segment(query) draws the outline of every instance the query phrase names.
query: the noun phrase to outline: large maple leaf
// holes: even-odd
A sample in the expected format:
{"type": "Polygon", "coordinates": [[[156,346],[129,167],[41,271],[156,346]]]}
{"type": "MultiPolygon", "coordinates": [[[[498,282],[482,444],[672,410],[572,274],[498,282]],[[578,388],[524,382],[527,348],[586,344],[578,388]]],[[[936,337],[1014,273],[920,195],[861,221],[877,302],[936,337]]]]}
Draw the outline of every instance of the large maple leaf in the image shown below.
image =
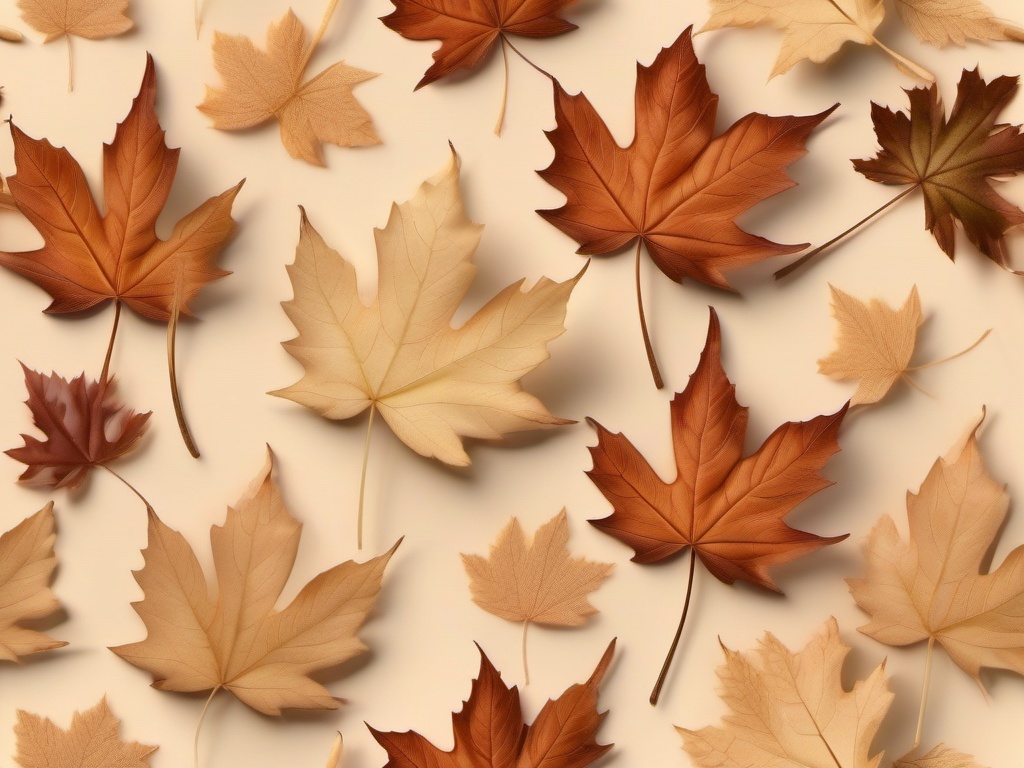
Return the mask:
{"type": "Polygon", "coordinates": [[[580,244],[580,255],[613,254],[637,240],[637,264],[643,244],[659,269],[675,282],[687,277],[724,290],[730,287],[724,272],[769,258],[802,250],[807,244],[783,245],[745,232],[733,220],[760,201],[795,185],[784,169],[806,153],[805,143],[813,130],[832,110],[815,115],[772,117],[756,113],[741,118],[718,137],[714,136],[718,97],[713,94],[693,48],[690,28],[669,47],[661,51],[649,67],[638,65],[635,101],[635,136],[629,147],[620,148],[585,94],[569,95],[554,81],[555,129],[546,133],[555,151],[554,160],[539,174],[568,198],[561,208],[537,212],[580,244]]]}
{"type": "MultiPolygon", "coordinates": [[[[625,435],[611,433],[595,421],[599,443],[590,449],[595,466],[586,473],[615,509],[611,515],[590,523],[634,549],[633,561],[642,564],[658,563],[690,548],[690,577],[683,620],[689,605],[695,563],[698,558],[714,576],[729,585],[739,579],[770,590],[781,591],[766,569],[846,539],[847,535],[824,537],[789,527],[782,519],[804,500],[831,484],[819,472],[838,448],[837,435],[848,408],[804,422],[789,422],[776,429],[752,455],[742,457],[749,410],[736,402],[735,389],[721,366],[721,336],[717,315],[712,308],[705,348],[685,390],[674,397],[670,412],[677,476],[671,483],[663,481],[625,435]]],[[[672,655],[671,650],[651,702],[656,700],[672,655]]]]}
{"type": "Polygon", "coordinates": [[[613,745],[601,745],[596,742],[596,733],[606,714],[597,712],[598,688],[611,662],[615,644],[613,639],[590,677],[585,683],[572,685],[560,697],[545,704],[531,725],[524,725],[518,689],[508,687],[482,650],[480,670],[462,710],[452,716],[455,744],[449,752],[441,750],[415,731],[383,732],[368,726],[373,736],[387,751],[389,760],[384,768],[479,768],[484,765],[499,768],[582,768],[605,754],[613,745]]]}

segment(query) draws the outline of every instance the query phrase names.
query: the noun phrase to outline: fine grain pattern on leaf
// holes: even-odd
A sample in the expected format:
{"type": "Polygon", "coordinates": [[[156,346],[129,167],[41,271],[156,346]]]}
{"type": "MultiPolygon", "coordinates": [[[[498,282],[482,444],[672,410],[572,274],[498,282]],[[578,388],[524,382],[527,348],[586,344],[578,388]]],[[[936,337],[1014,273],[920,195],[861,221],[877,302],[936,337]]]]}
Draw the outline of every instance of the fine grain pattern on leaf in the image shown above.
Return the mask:
{"type": "Polygon", "coordinates": [[[21,657],[65,646],[66,642],[55,640],[41,633],[21,626],[22,621],[45,618],[58,610],[59,604],[48,586],[57,564],[54,552],[55,527],[52,501],[36,513],[0,536],[0,661],[18,661],[21,657]]]}
{"type": "Polygon", "coordinates": [[[29,435],[21,435],[26,445],[4,452],[12,458],[29,466],[18,479],[30,485],[76,488],[80,486],[93,468],[103,466],[133,450],[145,431],[151,412],[139,414],[116,399],[113,378],[104,382],[88,381],[83,373],[69,381],[53,373],[45,375],[23,366],[28,397],[26,402],[32,414],[34,423],[47,439],[43,442],[29,435]]]}
{"type": "Polygon", "coordinates": [[[305,70],[320,37],[308,42],[304,27],[290,9],[282,19],[267,29],[265,50],[261,50],[247,37],[216,33],[213,45],[214,63],[223,82],[221,87],[207,87],[205,100],[198,108],[213,119],[213,127],[223,130],[247,129],[273,119],[278,120],[282,142],[290,155],[316,165],[324,165],[322,142],[344,147],[374,145],[381,143],[370,116],[355,98],[352,87],[376,75],[339,61],[305,82],[305,70]]]}
{"type": "Polygon", "coordinates": [[[309,674],[341,663],[367,650],[356,634],[376,601],[385,567],[398,545],[361,565],[348,560],[314,577],[282,611],[275,608],[296,559],[301,526],[287,511],[272,475],[272,459],[268,456],[267,464],[236,506],[229,508],[225,525],[212,527],[211,538],[218,590],[215,598],[208,591],[206,578],[189,543],[151,512],[149,523],[149,546],[143,551],[145,566],[134,574],[145,596],[133,605],[149,631],[146,640],[110,649],[127,661],[152,673],[156,689],[189,692],[226,689],[260,713],[278,716],[283,708],[335,709],[340,702],[309,674]]]}
{"type": "Polygon", "coordinates": [[[894,762],[892,768],[984,768],[970,756],[943,745],[940,745],[919,757],[906,756],[894,762]]]}
{"type": "Polygon", "coordinates": [[[1009,40],[1024,41],[1024,29],[995,17],[990,9],[978,0],[894,0],[894,4],[900,17],[913,34],[922,41],[939,47],[951,44],[963,46],[967,40],[990,41],[1009,40]]]}
{"type": "Polygon", "coordinates": [[[461,711],[452,715],[454,746],[450,751],[441,750],[415,731],[381,732],[368,725],[373,736],[386,749],[389,760],[384,768],[479,768],[485,766],[527,768],[584,768],[607,752],[613,746],[596,743],[596,734],[606,714],[597,712],[598,688],[611,662],[615,643],[613,639],[590,678],[584,683],[571,686],[560,697],[545,704],[531,725],[525,725],[517,687],[508,688],[482,650],[480,670],[461,711]]]}
{"type": "Polygon", "coordinates": [[[150,768],[149,757],[158,747],[132,742],[123,741],[119,734],[121,722],[111,711],[104,697],[92,708],[84,712],[75,712],[69,730],[62,729],[48,719],[18,709],[15,730],[17,742],[16,762],[23,768],[150,768]]]}
{"type": "Polygon", "coordinates": [[[996,570],[981,575],[981,566],[1006,516],[1009,504],[1005,486],[995,481],[984,466],[977,441],[980,420],[948,454],[935,462],[917,493],[907,493],[909,539],[902,539],[891,516],[884,516],[874,528],[866,545],[866,577],[848,581],[856,603],[872,617],[860,631],[887,645],[904,646],[928,640],[943,646],[954,662],[981,684],[981,667],[1002,668],[1024,675],[1024,545],[1013,550],[996,570]]]}

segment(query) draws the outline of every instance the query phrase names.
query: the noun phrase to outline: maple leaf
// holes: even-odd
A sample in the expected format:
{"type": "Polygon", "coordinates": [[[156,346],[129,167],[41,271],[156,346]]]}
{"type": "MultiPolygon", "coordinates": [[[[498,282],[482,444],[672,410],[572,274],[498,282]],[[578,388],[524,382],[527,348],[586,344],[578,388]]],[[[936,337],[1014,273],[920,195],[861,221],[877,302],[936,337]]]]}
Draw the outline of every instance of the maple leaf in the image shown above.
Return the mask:
{"type": "Polygon", "coordinates": [[[18,661],[20,657],[66,646],[66,642],[55,640],[39,632],[20,626],[22,621],[48,617],[60,607],[49,586],[56,564],[53,545],[55,540],[53,503],[50,502],[39,511],[0,536],[0,661],[18,661]]]}
{"type": "Polygon", "coordinates": [[[529,675],[526,659],[526,634],[530,623],[558,626],[580,626],[597,611],[587,598],[610,575],[613,565],[571,556],[567,548],[568,534],[567,516],[564,509],[538,529],[529,543],[517,518],[513,517],[498,535],[487,558],[476,555],[460,555],[469,578],[473,601],[480,607],[498,617],[523,624],[523,659],[525,684],[529,684],[529,675]]]}
{"type": "Polygon", "coordinates": [[[123,34],[134,26],[127,14],[129,0],[18,0],[17,4],[23,20],[38,31],[46,35],[44,44],[66,36],[68,53],[68,91],[73,90],[73,62],[71,50],[71,37],[76,36],[88,39],[101,39],[123,34]]]}
{"type": "Polygon", "coordinates": [[[104,466],[131,451],[144,433],[151,412],[139,414],[125,406],[114,394],[114,382],[111,378],[105,382],[87,381],[84,373],[69,381],[55,373],[45,375],[22,365],[28,396],[26,402],[32,414],[34,423],[46,437],[45,441],[23,434],[24,446],[4,451],[7,455],[29,466],[18,479],[31,485],[75,488],[81,485],[93,467],[104,466]]]}
{"type": "Polygon", "coordinates": [[[585,683],[572,685],[559,698],[547,701],[531,725],[524,725],[518,687],[508,688],[483,651],[478,647],[481,657],[480,670],[462,710],[452,715],[454,746],[449,752],[441,750],[415,731],[383,732],[368,726],[372,735],[387,751],[389,760],[384,768],[476,768],[481,765],[529,768],[557,765],[561,768],[583,768],[605,754],[613,745],[601,745],[596,742],[596,733],[606,713],[597,713],[598,687],[611,662],[615,644],[612,640],[591,676],[585,683]]]}
{"type": "MultiPolygon", "coordinates": [[[[637,240],[637,264],[643,244],[659,269],[676,282],[686,277],[724,290],[730,287],[724,272],[772,257],[802,250],[806,245],[783,245],[747,233],[733,222],[736,217],[760,201],[795,185],[784,169],[806,153],[805,141],[834,107],[816,115],[774,117],[753,113],[741,118],[718,137],[714,136],[718,97],[711,92],[703,66],[696,60],[689,27],[669,48],[663,49],[649,67],[637,66],[634,140],[626,149],[619,146],[585,95],[570,96],[554,81],[555,129],[546,133],[555,150],[554,160],[539,174],[568,198],[561,208],[537,212],[580,244],[580,255],[612,254],[637,240]]],[[[652,369],[656,369],[641,308],[641,320],[652,369]]],[[[638,275],[636,292],[642,309],[638,275]]]]}
{"type": "Polygon", "coordinates": [[[301,527],[285,507],[272,474],[272,454],[268,453],[266,466],[234,508],[229,508],[225,525],[212,527],[211,538],[218,589],[216,600],[208,593],[206,578],[189,543],[151,512],[149,518],[149,544],[143,552],[145,566],[134,573],[145,599],[132,604],[149,631],[146,640],[110,648],[121,658],[153,674],[155,687],[165,691],[190,692],[225,689],[262,714],[279,715],[282,708],[335,709],[340,703],[319,683],[310,678],[308,673],[339,664],[367,649],[355,634],[374,605],[385,567],[398,545],[361,565],[348,560],[312,578],[284,611],[274,609],[295,562],[301,527]]]}
{"type": "Polygon", "coordinates": [[[124,742],[119,735],[121,722],[112,712],[104,697],[92,709],[74,714],[70,729],[64,730],[50,720],[18,709],[15,730],[17,741],[16,761],[24,768],[150,768],[148,757],[156,751],[157,747],[134,742],[124,742]]]}
{"type": "Polygon", "coordinates": [[[197,108],[212,118],[214,128],[225,130],[247,129],[275,118],[279,121],[282,142],[290,155],[316,165],[324,165],[322,141],[344,147],[380,144],[370,116],[354,97],[353,86],[377,76],[339,61],[304,83],[304,72],[334,9],[333,4],[318,35],[307,44],[305,28],[290,9],[278,23],[269,26],[266,37],[266,50],[259,50],[248,37],[216,33],[213,45],[214,64],[225,85],[218,88],[207,86],[205,99],[197,108]]]}
{"type": "Polygon", "coordinates": [[[958,353],[927,364],[911,367],[910,363],[916,344],[917,331],[922,323],[920,300],[915,285],[900,309],[894,310],[876,298],[865,303],[830,285],[832,296],[832,312],[838,324],[837,348],[825,358],[818,361],[819,372],[838,380],[858,380],[858,387],[851,400],[851,406],[879,402],[901,378],[917,388],[909,373],[947,362],[968,352],[983,341],[990,331],[986,331],[974,344],[958,353]]]}
{"type": "Polygon", "coordinates": [[[892,518],[885,515],[873,528],[865,549],[866,571],[864,578],[847,580],[855,600],[872,618],[860,631],[887,645],[905,646],[929,640],[929,653],[936,642],[943,646],[956,664],[980,683],[981,667],[1004,668],[1024,675],[1024,544],[1013,550],[996,570],[982,576],[978,571],[1006,517],[1008,502],[1005,486],[996,482],[984,466],[977,440],[980,419],[948,454],[934,463],[917,494],[907,493],[909,540],[903,541],[892,518]]]}
{"type": "Polygon", "coordinates": [[[914,35],[922,41],[940,47],[951,43],[962,46],[968,40],[986,41],[991,40],[1001,40],[1024,41],[1024,30],[1017,26],[995,18],[989,8],[978,0],[894,0],[894,4],[900,17],[914,35]]]}
{"type": "MultiPolygon", "coordinates": [[[[718,668],[721,697],[731,712],[724,717],[724,727],[705,727],[698,731],[680,728],[685,750],[699,768],[749,768],[753,766],[797,768],[818,768],[843,765],[852,768],[879,768],[884,754],[870,755],[871,745],[893,699],[885,674],[884,661],[848,692],[842,685],[842,670],[850,648],[841,642],[837,621],[831,617],[801,652],[792,653],[772,633],[766,633],[755,651],[744,655],[722,646],[726,663],[718,668]]],[[[941,744],[923,757],[896,760],[891,768],[980,768],[972,759],[941,744]]]]}
{"type": "MultiPolygon", "coordinates": [[[[670,411],[677,475],[670,484],[662,480],[622,432],[613,434],[590,418],[598,433],[598,444],[590,449],[595,466],[586,473],[615,509],[610,516],[589,522],[634,549],[633,561],[642,564],[661,562],[690,547],[690,577],[683,617],[688,609],[695,564],[698,558],[714,576],[729,585],[739,579],[770,590],[782,592],[766,570],[847,538],[847,534],[827,538],[788,527],[782,520],[799,503],[831,484],[818,472],[838,449],[837,434],[848,408],[804,422],[789,422],[776,429],[752,455],[742,458],[748,414],[735,400],[735,388],[721,367],[721,333],[717,315],[711,307],[707,342],[686,388],[674,397],[670,411]]],[[[655,704],[675,648],[674,641],[651,699],[655,704]]]]}

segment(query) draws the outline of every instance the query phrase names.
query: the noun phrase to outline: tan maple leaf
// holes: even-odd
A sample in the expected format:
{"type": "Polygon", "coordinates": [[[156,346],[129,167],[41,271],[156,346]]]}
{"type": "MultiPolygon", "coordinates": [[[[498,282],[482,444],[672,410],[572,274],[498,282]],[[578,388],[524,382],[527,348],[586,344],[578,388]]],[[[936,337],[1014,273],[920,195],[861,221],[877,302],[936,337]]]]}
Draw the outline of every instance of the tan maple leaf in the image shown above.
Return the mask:
{"type": "Polygon", "coordinates": [[[276,118],[279,122],[282,142],[290,155],[316,165],[324,165],[322,141],[344,147],[374,145],[381,143],[370,116],[354,97],[352,87],[377,75],[339,62],[303,83],[304,72],[330,17],[333,4],[318,34],[307,44],[305,28],[290,9],[279,22],[270,25],[266,37],[266,50],[259,50],[248,37],[216,33],[213,45],[214,63],[223,81],[223,87],[207,87],[206,96],[198,108],[213,119],[213,127],[222,130],[246,129],[276,118]]]}
{"type": "Polygon", "coordinates": [[[1003,40],[1024,41],[1024,29],[994,17],[992,10],[978,0],[894,0],[894,4],[900,17],[913,34],[923,42],[941,47],[951,43],[962,46],[968,40],[1003,40]]]}
{"type": "Polygon", "coordinates": [[[982,768],[972,757],[944,745],[939,745],[922,756],[916,757],[907,756],[894,762],[892,768],[982,768]]]}
{"type": "Polygon", "coordinates": [[[526,636],[530,623],[558,626],[580,626],[597,611],[588,600],[589,593],[597,589],[610,574],[613,565],[571,556],[567,548],[568,536],[567,514],[564,509],[539,528],[529,543],[517,518],[513,517],[498,535],[487,558],[476,555],[461,555],[469,579],[473,601],[483,609],[501,618],[523,624],[523,662],[525,683],[530,684],[526,653],[526,636]]]}
{"type": "Polygon", "coordinates": [[[47,719],[18,709],[15,730],[17,742],[16,762],[23,768],[150,768],[148,758],[158,747],[134,742],[124,742],[119,735],[121,722],[111,711],[104,696],[92,709],[74,714],[70,728],[66,731],[47,719]]]}
{"type": "Polygon", "coordinates": [[[16,200],[12,194],[5,178],[0,174],[0,209],[18,212],[19,210],[16,200]]]}
{"type": "Polygon", "coordinates": [[[73,90],[73,62],[71,50],[71,37],[76,36],[88,39],[101,39],[123,34],[134,26],[127,14],[129,0],[18,0],[17,4],[23,20],[38,31],[46,35],[44,44],[64,36],[67,41],[69,72],[68,90],[73,90]]]}
{"type": "Polygon", "coordinates": [[[398,543],[385,553],[360,565],[349,560],[314,577],[283,611],[275,608],[295,562],[302,525],[288,513],[272,474],[272,455],[268,453],[267,463],[246,494],[228,513],[225,525],[212,527],[211,538],[219,594],[213,599],[194,551],[181,535],[150,513],[148,547],[143,551],[145,566],[134,574],[145,596],[133,605],[149,631],[146,640],[111,648],[118,656],[154,674],[154,687],[166,691],[189,692],[225,689],[259,712],[278,716],[282,708],[335,709],[339,701],[308,673],[339,664],[367,650],[356,634],[376,600],[384,570],[398,543]]]}
{"type": "Polygon", "coordinates": [[[1024,675],[1024,544],[1013,550],[996,570],[984,575],[978,573],[1007,514],[1008,500],[1004,485],[996,482],[985,468],[976,439],[981,418],[946,456],[936,461],[916,494],[908,493],[909,540],[902,539],[891,516],[884,516],[873,528],[865,549],[866,577],[847,580],[857,604],[872,616],[861,631],[886,645],[907,646],[928,639],[930,652],[936,642],[944,647],[955,663],[980,683],[981,667],[1004,668],[1024,675]]]}
{"type": "Polygon", "coordinates": [[[36,513],[0,536],[0,661],[18,661],[20,657],[65,646],[66,642],[55,640],[39,632],[19,626],[23,621],[48,617],[58,609],[59,604],[48,586],[57,564],[54,552],[55,528],[52,501],[36,513]]]}

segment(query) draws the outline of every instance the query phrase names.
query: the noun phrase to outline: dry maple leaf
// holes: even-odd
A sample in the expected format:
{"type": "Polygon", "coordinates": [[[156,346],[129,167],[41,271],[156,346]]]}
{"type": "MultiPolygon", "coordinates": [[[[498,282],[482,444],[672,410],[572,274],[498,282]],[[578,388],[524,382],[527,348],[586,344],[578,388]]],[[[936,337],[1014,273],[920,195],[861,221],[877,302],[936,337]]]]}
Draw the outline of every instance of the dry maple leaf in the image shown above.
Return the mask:
{"type": "Polygon", "coordinates": [[[1024,41],[1024,29],[996,18],[988,7],[978,0],[894,0],[894,4],[901,19],[917,38],[926,43],[941,47],[951,43],[962,46],[967,40],[992,41],[1003,40],[1024,41]]]}
{"type": "Polygon", "coordinates": [[[612,254],[637,240],[637,294],[645,340],[657,385],[661,386],[643,317],[639,277],[640,250],[644,244],[657,267],[675,282],[687,277],[724,290],[730,288],[724,272],[772,257],[802,250],[806,245],[783,245],[749,234],[734,223],[735,218],[760,201],[795,185],[784,169],[806,153],[805,143],[812,131],[832,110],[805,117],[774,117],[753,113],[740,119],[719,136],[714,136],[718,97],[711,92],[703,65],[698,63],[688,28],[671,47],[662,50],[650,67],[638,66],[634,139],[626,149],[619,146],[585,95],[569,96],[555,80],[554,89],[556,128],[546,133],[555,150],[554,160],[540,175],[568,198],[566,204],[557,209],[537,212],[580,244],[580,255],[612,254]]]}
{"type": "Polygon", "coordinates": [[[135,575],[145,599],[132,604],[149,631],[146,640],[110,649],[118,655],[155,676],[153,686],[161,690],[183,692],[228,690],[245,703],[263,714],[279,715],[282,708],[335,709],[340,702],[308,674],[341,663],[367,649],[356,634],[376,600],[384,570],[398,543],[385,553],[360,565],[349,560],[320,574],[305,585],[288,607],[280,611],[275,608],[295,561],[302,526],[288,513],[272,475],[272,455],[268,453],[267,463],[239,503],[228,511],[225,525],[212,527],[211,538],[218,590],[216,599],[208,593],[206,577],[189,543],[151,512],[149,520],[149,544],[143,552],[145,564],[135,575]]]}
{"type": "Polygon", "coordinates": [[[473,601],[483,609],[501,618],[523,624],[523,662],[525,683],[530,684],[526,655],[526,635],[530,622],[553,626],[579,626],[598,611],[590,603],[588,597],[610,575],[613,565],[571,556],[567,547],[568,529],[565,509],[540,527],[529,543],[517,518],[513,517],[499,534],[487,558],[476,555],[461,555],[469,579],[473,601]]]}
{"type": "MultiPolygon", "coordinates": [[[[837,621],[831,617],[802,651],[793,654],[772,633],[766,633],[755,652],[744,654],[722,647],[726,661],[717,671],[721,686],[720,695],[731,712],[724,717],[725,727],[705,727],[698,731],[680,728],[685,750],[699,768],[822,768],[841,765],[850,768],[879,768],[884,754],[870,755],[871,744],[894,698],[885,679],[885,662],[876,667],[866,679],[855,682],[851,691],[844,690],[841,673],[850,648],[841,642],[837,621]]],[[[892,763],[892,768],[981,768],[967,756],[940,745],[921,758],[903,758],[892,763]]]]}
{"type": "Polygon", "coordinates": [[[484,765],[499,768],[547,768],[556,765],[560,768],[582,768],[605,754],[613,745],[601,745],[596,742],[596,733],[606,715],[597,711],[598,688],[611,662],[615,644],[612,640],[591,676],[585,683],[572,685],[558,698],[545,703],[532,725],[525,726],[517,687],[508,688],[479,646],[481,658],[480,670],[461,711],[453,714],[454,747],[449,751],[441,750],[415,731],[383,732],[368,726],[373,736],[387,751],[389,760],[384,768],[478,768],[484,765]]]}
{"type": "Polygon", "coordinates": [[[39,632],[19,626],[22,621],[44,618],[54,613],[60,606],[48,585],[57,566],[53,547],[55,539],[53,503],[50,502],[39,511],[0,536],[0,661],[17,661],[23,656],[55,649],[67,645],[64,641],[55,640],[39,632]]]}
{"type": "Polygon", "coordinates": [[[882,399],[897,381],[904,380],[919,389],[908,373],[947,362],[968,352],[983,341],[990,331],[986,331],[974,344],[958,353],[927,364],[911,367],[910,363],[916,345],[917,331],[923,321],[917,287],[913,287],[907,299],[899,310],[894,310],[878,299],[865,303],[831,285],[832,311],[837,323],[836,349],[828,356],[818,361],[819,372],[838,380],[856,380],[859,386],[851,399],[851,406],[875,403],[882,399]]]}
{"type": "Polygon", "coordinates": [[[331,6],[318,34],[307,44],[305,28],[290,9],[278,23],[268,27],[265,51],[258,49],[248,37],[216,33],[213,45],[214,63],[223,81],[223,88],[207,87],[205,100],[198,108],[213,119],[213,127],[222,130],[246,129],[276,118],[279,122],[282,142],[290,155],[316,165],[324,165],[322,141],[344,147],[380,144],[370,116],[354,97],[353,86],[373,78],[375,74],[338,62],[304,83],[304,72],[326,27],[336,3],[331,6]]]}
{"type": "Polygon", "coordinates": [[[19,211],[16,200],[10,192],[6,179],[0,175],[0,209],[17,212],[19,211]]]}
{"type": "Polygon", "coordinates": [[[74,714],[70,728],[66,731],[47,719],[18,709],[15,730],[17,742],[17,754],[15,759],[22,768],[150,768],[148,757],[156,751],[157,747],[134,742],[124,742],[119,735],[121,722],[111,711],[104,696],[92,709],[74,714]]]}
{"type": "Polygon", "coordinates": [[[453,150],[449,167],[423,185],[411,201],[393,207],[386,227],[375,230],[378,258],[378,293],[369,307],[359,297],[355,268],[322,240],[303,212],[295,262],[288,267],[295,298],[282,304],[299,335],[282,346],[306,369],[301,381],[270,394],[291,399],[331,419],[348,419],[370,409],[369,430],[378,411],[399,439],[419,454],[461,467],[470,463],[461,438],[499,439],[506,433],[573,423],[553,416],[536,397],[523,391],[518,379],[548,358],[546,344],[562,333],[567,301],[581,274],[560,284],[544,277],[527,290],[522,280],[503,289],[458,329],[450,323],[475,274],[472,258],[483,228],[466,217],[460,195],[457,158],[453,150]]]}
{"type": "Polygon", "coordinates": [[[83,373],[69,381],[54,373],[46,376],[23,365],[28,396],[26,402],[32,414],[34,423],[46,437],[45,441],[23,434],[24,446],[4,451],[8,456],[29,466],[18,479],[31,485],[75,488],[81,485],[93,467],[102,467],[131,451],[145,431],[151,412],[139,414],[128,408],[114,396],[114,380],[109,379],[104,382],[87,381],[83,373]]]}
{"type": "MultiPolygon", "coordinates": [[[[730,585],[737,579],[768,589],[782,592],[766,570],[847,538],[847,534],[827,538],[788,527],[782,519],[800,503],[832,483],[821,476],[820,470],[838,449],[837,434],[849,404],[835,413],[803,422],[789,422],[777,428],[751,456],[743,457],[748,410],[737,403],[733,386],[721,366],[721,337],[717,315],[712,308],[706,344],[686,389],[673,398],[670,416],[678,476],[670,484],[662,480],[624,434],[613,434],[592,419],[600,441],[590,449],[595,467],[586,473],[615,509],[611,516],[589,522],[634,549],[633,562],[648,564],[663,561],[690,547],[690,575],[680,628],[686,617],[698,557],[716,578],[730,585]]],[[[677,633],[650,701],[656,702],[678,640],[677,633]]]]}

